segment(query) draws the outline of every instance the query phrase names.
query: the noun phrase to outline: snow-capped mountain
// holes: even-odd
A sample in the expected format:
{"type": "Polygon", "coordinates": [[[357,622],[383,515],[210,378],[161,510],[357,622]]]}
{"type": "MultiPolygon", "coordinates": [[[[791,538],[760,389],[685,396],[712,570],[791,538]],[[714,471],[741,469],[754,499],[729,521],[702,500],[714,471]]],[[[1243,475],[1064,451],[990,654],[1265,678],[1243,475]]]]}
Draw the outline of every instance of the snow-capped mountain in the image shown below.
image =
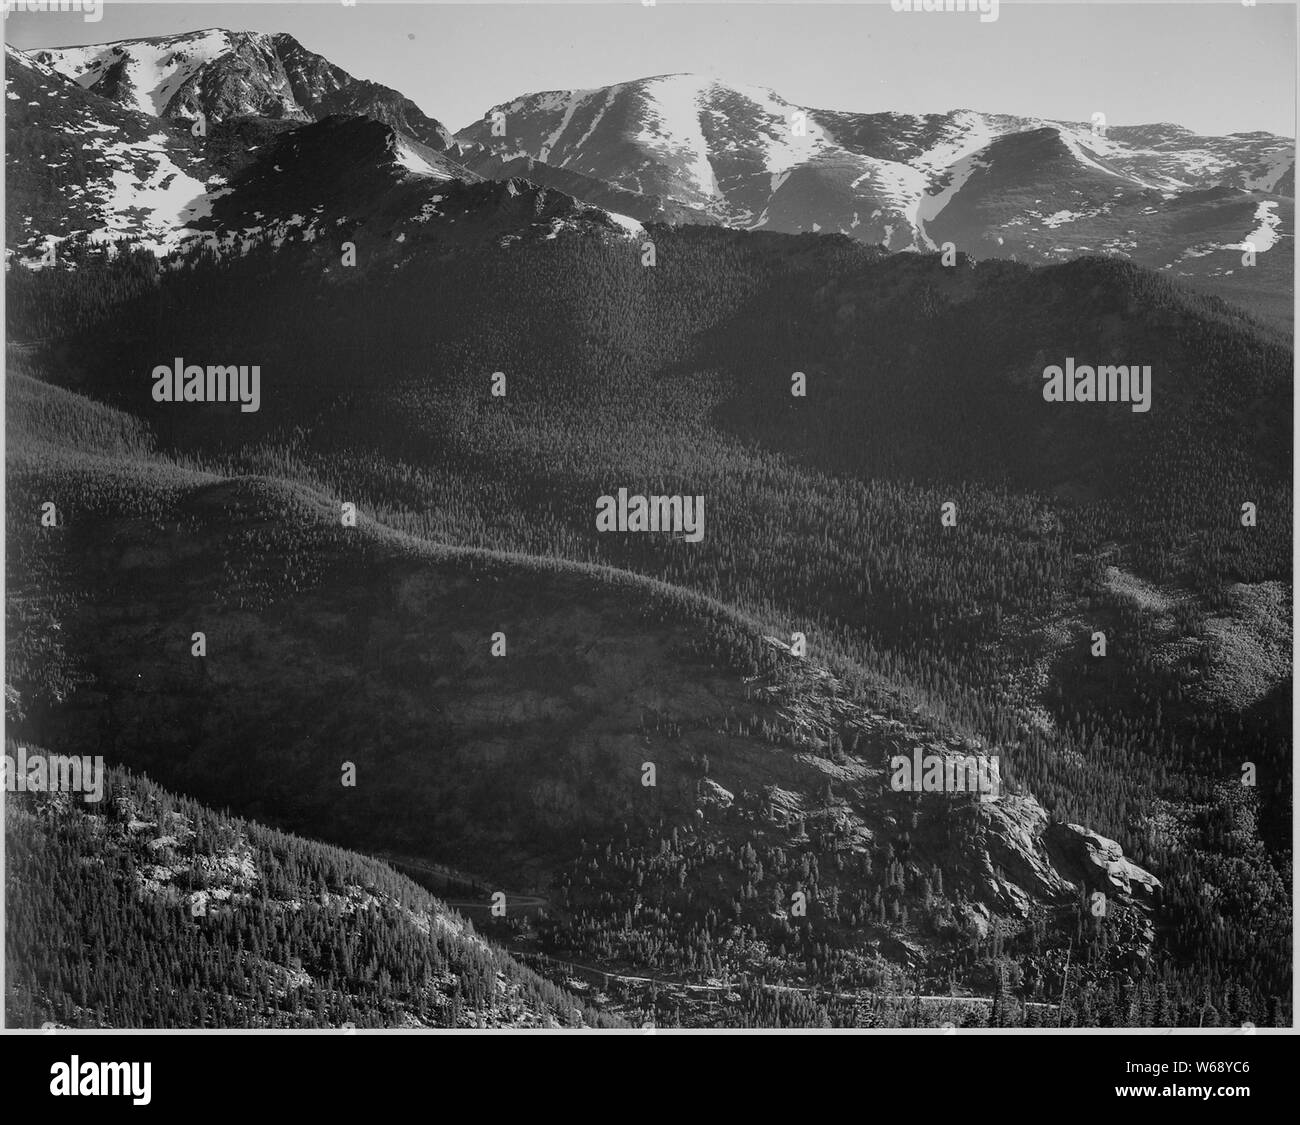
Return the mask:
{"type": "MultiPolygon", "coordinates": [[[[123,240],[159,254],[205,245],[241,253],[261,242],[371,239],[369,259],[398,257],[432,241],[444,246],[477,238],[554,237],[566,230],[599,230],[625,239],[642,232],[637,220],[521,180],[498,168],[494,184],[452,159],[456,146],[431,147],[385,117],[349,111],[310,121],[299,108],[261,105],[273,116],[246,115],[253,101],[233,102],[236,86],[203,76],[205,61],[168,84],[78,82],[29,54],[6,47],[7,254],[33,269],[70,259],[64,242],[115,243],[123,240]],[[205,133],[195,136],[184,100],[185,90],[198,90],[211,113],[205,133]],[[162,117],[133,108],[143,90],[162,117]],[[224,120],[215,112],[218,104],[240,110],[224,120]]],[[[602,183],[590,185],[617,201],[645,202],[602,183]]],[[[553,178],[582,180],[555,169],[553,178]]]]}
{"type": "Polygon", "coordinates": [[[792,104],[768,88],[735,86],[692,74],[668,74],[602,88],[530,94],[493,107],[457,137],[507,159],[527,157],[645,194],[657,194],[701,210],[730,225],[786,231],[837,231],[896,250],[933,248],[928,226],[959,196],[974,173],[1002,155],[994,146],[1008,135],[1051,133],[1038,139],[1053,148],[1065,174],[1087,178],[1103,177],[1117,189],[1175,191],[1223,184],[1256,191],[1274,191],[1293,177],[1294,141],[1262,133],[1205,139],[1168,124],[1107,130],[1104,123],[1073,123],[963,110],[924,116],[832,112],[792,104]]]}
{"type": "Polygon", "coordinates": [[[365,115],[395,127],[437,152],[451,147],[450,133],[397,91],[371,81],[359,80],[303,46],[291,35],[209,29],[190,33],[96,45],[46,49],[34,53],[35,58],[89,90],[135,111],[160,118],[194,120],[201,111],[209,121],[224,121],[234,117],[253,116],[307,122],[338,114],[365,115]]]}
{"type": "MultiPolygon", "coordinates": [[[[238,178],[247,207],[239,220],[258,225],[257,214],[306,215],[322,196],[351,199],[354,211],[367,212],[363,184],[388,206],[394,178],[526,181],[599,211],[619,230],[637,222],[710,223],[785,233],[838,233],[891,250],[933,251],[949,245],[968,254],[1048,263],[1091,252],[1122,255],[1284,321],[1290,317],[1295,142],[1263,132],[1204,138],[1170,123],[1120,127],[963,110],[927,115],[827,111],[793,104],[769,88],[736,86],[689,74],[663,75],[602,88],[529,94],[493,107],[455,138],[400,92],[353,77],[287,35],[209,30],[111,44],[8,53],[11,75],[7,99],[11,196],[7,247],[30,262],[64,236],[81,231],[94,241],[127,236],[164,252],[206,221],[238,178]],[[383,132],[342,128],[339,120],[365,117],[383,132]],[[335,124],[280,147],[291,134],[337,118],[335,124]],[[201,111],[208,127],[194,136],[190,125],[201,111]],[[294,154],[305,145],[314,155],[304,164],[294,154]]],[[[237,221],[227,204],[224,225],[237,221]]]]}

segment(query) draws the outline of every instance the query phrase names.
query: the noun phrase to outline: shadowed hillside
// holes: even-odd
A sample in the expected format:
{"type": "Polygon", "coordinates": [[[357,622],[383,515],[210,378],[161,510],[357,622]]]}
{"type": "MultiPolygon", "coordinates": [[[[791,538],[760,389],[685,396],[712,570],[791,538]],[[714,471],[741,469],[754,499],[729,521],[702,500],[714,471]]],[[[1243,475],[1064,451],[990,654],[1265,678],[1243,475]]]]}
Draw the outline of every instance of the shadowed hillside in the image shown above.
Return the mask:
{"type": "MultiPolygon", "coordinates": [[[[488,932],[520,949],[615,965],[652,965],[670,982],[718,971],[745,981],[735,999],[669,1009],[669,1019],[743,1021],[757,979],[811,990],[789,1022],[862,1023],[870,991],[902,992],[919,973],[925,991],[982,990],[1009,974],[1024,1005],[1001,1019],[1042,1019],[1042,999],[1060,987],[1065,943],[1075,947],[1076,984],[1092,997],[1079,1013],[1122,1004],[1114,980],[1151,974],[1163,880],[1114,863],[1114,844],[1052,818],[1022,789],[983,804],[966,795],[894,793],[887,766],[893,754],[1003,753],[1013,779],[1021,762],[1014,746],[980,747],[866,705],[855,687],[864,673],[842,659],[798,660],[759,624],[688,591],[605,568],[432,546],[371,522],[343,527],[339,503],[316,490],[263,477],[228,479],[178,468],[153,453],[136,420],[19,376],[10,391],[10,718],[14,735],[65,751],[84,745],[196,796],[333,842],[450,866],[509,893],[539,889],[547,905],[538,919],[485,920],[488,932]],[[41,528],[36,514],[47,499],[58,509],[57,526],[41,528]],[[1100,920],[1088,908],[1099,891],[1110,905],[1100,920]],[[205,656],[193,656],[194,632],[204,633],[205,656]]],[[[1153,975],[1140,994],[1186,1020],[1172,985],[1161,1002],[1153,975]]],[[[1282,888],[1256,886],[1256,910],[1268,909],[1282,888]]],[[[1251,999],[1233,991],[1235,1008],[1253,1012],[1251,999]]]]}

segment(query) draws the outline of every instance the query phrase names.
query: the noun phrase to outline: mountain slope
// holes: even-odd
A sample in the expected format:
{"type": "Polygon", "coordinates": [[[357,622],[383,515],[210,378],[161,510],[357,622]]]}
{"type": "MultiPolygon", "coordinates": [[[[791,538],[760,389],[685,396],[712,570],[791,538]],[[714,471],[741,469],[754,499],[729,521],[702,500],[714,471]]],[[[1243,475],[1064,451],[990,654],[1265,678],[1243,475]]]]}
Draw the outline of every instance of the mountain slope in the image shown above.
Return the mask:
{"type": "Polygon", "coordinates": [[[791,956],[764,969],[769,979],[808,980],[815,948],[860,983],[889,980],[921,959],[963,975],[963,949],[981,941],[996,918],[1011,931],[1072,929],[1080,893],[1100,890],[1113,904],[1112,960],[1137,965],[1149,952],[1159,882],[1082,828],[1053,823],[1030,795],[1006,793],[982,803],[965,794],[897,793],[889,785],[888,758],[915,750],[947,757],[988,753],[855,704],[837,677],[705,599],[620,572],[426,545],[368,521],[347,529],[326,497],[268,479],[222,479],[180,471],[146,453],[106,460],[91,443],[74,455],[29,420],[80,412],[76,396],[20,380],[16,396],[44,401],[11,416],[10,511],[27,512],[36,496],[55,496],[63,524],[50,536],[19,516],[12,524],[10,714],[15,733],[38,732],[62,750],[95,738],[106,756],[238,811],[334,841],[470,870],[487,886],[541,888],[566,924],[555,940],[616,925],[631,884],[590,895],[567,874],[593,839],[624,849],[650,839],[723,853],[755,848],[769,874],[710,873],[706,891],[665,883],[638,924],[662,928],[667,948],[684,951],[704,914],[736,901],[736,933],[718,951],[741,970],[745,941],[792,942],[791,956]],[[785,884],[815,904],[795,930],[768,906],[785,884]],[[59,651],[41,647],[52,618],[63,641],[59,651]],[[190,655],[193,628],[205,633],[206,656],[190,655]],[[495,629],[504,630],[506,656],[491,654],[495,629]],[[355,787],[339,784],[345,761],[357,771],[355,787]],[[944,922],[932,934],[906,911],[944,922]],[[791,879],[801,858],[821,874],[791,879]],[[643,785],[645,762],[655,763],[656,785],[643,785]]]}
{"type": "Polygon", "coordinates": [[[339,262],[338,246],[350,241],[356,248],[356,267],[367,271],[380,259],[392,265],[418,258],[432,244],[444,250],[454,246],[471,252],[489,239],[508,243],[524,238],[553,238],[573,232],[597,233],[622,240],[644,232],[637,220],[584,204],[568,195],[518,179],[485,181],[442,153],[427,149],[393,128],[371,119],[334,117],[279,136],[232,176],[228,189],[214,203],[210,215],[184,234],[190,241],[244,254],[260,241],[279,246],[286,240],[319,244],[339,262]]]}
{"type": "Polygon", "coordinates": [[[26,54],[6,46],[6,247],[30,266],[39,265],[47,249],[78,232],[97,242],[128,238],[162,253],[176,245],[179,228],[209,211],[209,190],[217,190],[217,182],[191,147],[158,121],[87,91],[26,54]]]}
{"type": "Polygon", "coordinates": [[[542,980],[476,935],[472,927],[426,892],[379,861],[267,829],[172,795],[139,776],[112,769],[105,779],[103,803],[87,804],[74,794],[6,793],[6,1026],[99,1028],[510,1027],[616,1026],[619,1022],[542,980]]]}
{"type": "Polygon", "coordinates": [[[470,171],[486,179],[496,180],[521,179],[542,187],[556,189],[581,201],[644,223],[697,223],[708,224],[716,222],[704,213],[659,196],[648,196],[616,187],[604,181],[523,156],[507,160],[486,151],[469,150],[461,154],[461,161],[470,171]]]}
{"type": "Polygon", "coordinates": [[[1136,261],[1256,312],[1272,324],[1289,325],[1294,253],[1294,199],[1231,185],[1169,191],[1133,181],[1122,169],[1134,162],[1115,146],[1095,137],[1084,143],[1058,128],[1046,128],[1001,136],[956,167],[944,191],[922,201],[923,234],[930,244],[954,244],[977,256],[1012,257],[1021,261],[1060,261],[1087,253],[1103,253],[1136,261]],[[1248,243],[1255,250],[1249,261],[1243,255],[1248,243]]]}

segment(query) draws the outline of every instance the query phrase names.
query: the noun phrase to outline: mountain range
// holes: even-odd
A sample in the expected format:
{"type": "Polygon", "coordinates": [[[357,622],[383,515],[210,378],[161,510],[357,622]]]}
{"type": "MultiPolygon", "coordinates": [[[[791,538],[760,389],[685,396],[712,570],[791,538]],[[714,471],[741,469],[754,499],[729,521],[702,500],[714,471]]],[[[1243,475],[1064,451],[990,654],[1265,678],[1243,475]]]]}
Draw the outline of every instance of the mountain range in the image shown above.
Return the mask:
{"type": "MultiPolygon", "coordinates": [[[[1241,305],[1278,324],[1289,325],[1294,221],[1295,141],[1263,132],[1204,138],[1174,124],[1108,127],[1100,110],[1084,123],[963,110],[925,115],[831,111],[791,104],[770,88],[736,86],[690,74],[660,75],[596,89],[536,92],[487,108],[481,120],[453,134],[397,91],[349,75],[288,36],[211,29],[181,35],[7,55],[11,127],[29,138],[11,158],[10,176],[44,178],[30,210],[40,212],[53,187],[67,200],[60,214],[25,214],[7,234],[9,249],[29,258],[71,232],[146,238],[160,249],[176,245],[228,188],[217,155],[235,122],[255,120],[263,132],[304,125],[333,116],[365,116],[392,129],[394,152],[424,151],[411,171],[461,179],[521,179],[639,221],[694,222],[787,232],[839,233],[890,250],[932,251],[950,245],[969,255],[1049,263],[1088,253],[1120,255],[1241,305]],[[88,169],[62,152],[69,134],[106,132],[110,124],[117,136],[92,139],[88,169]],[[204,146],[186,135],[200,116],[219,136],[204,146]],[[95,98],[79,98],[53,76],[59,74],[95,98]],[[129,166],[137,183],[127,187],[121,176],[129,166]]],[[[318,177],[327,180],[355,155],[344,147],[319,153],[318,177]]]]}

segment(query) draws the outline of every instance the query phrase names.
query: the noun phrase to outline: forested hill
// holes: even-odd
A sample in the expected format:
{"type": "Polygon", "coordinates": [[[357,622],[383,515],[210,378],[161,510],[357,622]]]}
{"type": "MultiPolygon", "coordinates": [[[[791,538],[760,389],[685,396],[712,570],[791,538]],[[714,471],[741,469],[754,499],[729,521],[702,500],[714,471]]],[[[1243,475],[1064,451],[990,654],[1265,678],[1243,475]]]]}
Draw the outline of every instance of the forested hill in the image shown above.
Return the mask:
{"type": "MultiPolygon", "coordinates": [[[[352,670],[298,679],[259,619],[266,582],[319,577],[321,512],[337,502],[429,542],[608,566],[666,582],[676,598],[707,595],[787,641],[798,630],[853,702],[895,708],[947,737],[979,737],[1002,757],[1003,777],[1055,819],[1101,832],[1164,883],[1153,958],[1132,970],[1147,998],[1165,987],[1180,1022],[1198,1022],[1206,993],[1231,994],[1239,1018],[1271,1023],[1289,983],[1290,742],[1290,346],[1248,317],[1120,261],[1087,260],[1050,268],[881,253],[842,237],[652,226],[653,266],[637,240],[583,220],[539,237],[477,239],[459,220],[424,224],[404,241],[358,237],[355,265],[344,265],[339,241],[303,238],[161,266],[140,254],[11,277],[9,306],[17,339],[53,336],[23,352],[34,373],[125,409],[167,456],[215,481],[181,504],[113,464],[80,465],[57,486],[75,505],[108,501],[110,522],[79,519],[48,541],[85,544],[64,559],[33,549],[23,579],[54,592],[92,567],[95,594],[52,607],[127,706],[107,717],[94,690],[66,689],[56,651],[34,651],[20,678],[20,700],[40,704],[28,733],[113,722],[119,747],[188,774],[175,785],[279,800],[219,748],[273,760],[226,725],[228,716],[288,748],[275,767],[303,770],[341,733],[386,753],[415,736],[399,778],[433,765],[410,721],[364,721],[338,685],[357,683],[352,670]],[[706,496],[704,540],[599,533],[593,502],[619,488],[706,496]],[[1152,366],[1152,409],[1044,402],[1041,370],[1066,358],[1152,366]],[[187,362],[261,364],[261,409],[152,402],[150,371],[180,355],[187,362]],[[238,707],[149,631],[162,619],[175,646],[204,606],[229,611],[227,641],[250,646],[233,669],[261,709],[238,707]],[[280,514],[301,487],[317,495],[307,537],[280,514]],[[173,533],[202,523],[207,570],[173,533]],[[124,586],[111,568],[142,557],[154,561],[124,586]],[[156,711],[169,698],[166,722],[137,728],[136,709],[156,711]],[[307,693],[284,723],[287,690],[307,693]],[[1256,765],[1256,785],[1241,785],[1241,762],[1256,765]],[[807,376],[807,396],[790,394],[794,372],[807,376]],[[1110,640],[1105,658],[1093,656],[1094,631],[1110,640]]],[[[584,858],[564,876],[588,922],[550,937],[589,962],[623,950],[639,968],[688,972],[749,956],[773,922],[767,905],[805,871],[770,821],[788,778],[753,774],[755,759],[808,775],[806,699],[738,721],[744,691],[683,721],[675,691],[691,701],[705,669],[676,657],[677,628],[636,636],[621,599],[575,575],[541,585],[534,569],[502,571],[498,587],[446,575],[405,627],[408,577],[381,591],[367,563],[326,604],[299,601],[279,625],[309,661],[354,662],[380,716],[430,708],[427,744],[454,748],[475,770],[430,770],[427,791],[453,831],[439,834],[409,784],[395,793],[417,810],[403,824],[381,800],[351,826],[300,804],[306,788],[288,785],[284,807],[329,828],[403,833],[424,846],[460,846],[480,864],[534,871],[556,839],[528,829],[562,811],[560,841],[584,858]],[[736,796],[742,821],[726,846],[744,868],[712,900],[681,875],[716,861],[711,838],[673,839],[669,823],[622,829],[626,773],[600,774],[553,751],[577,752],[567,694],[603,711],[601,744],[631,760],[649,736],[693,777],[724,762],[704,739],[774,741],[790,760],[747,749],[736,796]],[[644,849],[659,841],[664,915],[633,929],[644,849]],[[487,660],[494,629],[545,637],[524,662],[487,660]],[[719,911],[739,911],[743,952],[712,945],[719,911]],[[581,817],[604,817],[605,845],[573,838],[581,817]],[[629,710],[627,684],[657,684],[652,708],[629,710]],[[509,814],[474,813],[504,799],[488,776],[509,783],[509,814]],[[301,642],[327,624],[339,649],[301,642]],[[334,606],[372,606],[351,626],[334,606]],[[500,676],[520,676],[503,711],[500,676]],[[526,755],[527,767],[502,770],[505,752],[526,755]]],[[[833,728],[815,735],[842,784],[799,776],[800,802],[831,821],[845,799],[874,831],[869,871],[845,865],[829,932],[856,946],[939,919],[935,981],[978,979],[987,944],[1022,965],[1028,994],[1057,987],[1067,943],[1082,941],[1067,910],[1048,934],[1020,921],[1015,945],[945,918],[929,862],[944,870],[943,845],[924,861],[910,820],[857,772],[884,751],[833,728]]],[[[886,942],[862,961],[819,934],[765,962],[770,977],[888,983],[908,956],[886,942]]],[[[49,494],[51,458],[11,439],[10,512],[29,513],[49,494]]],[[[66,453],[81,448],[49,420],[69,408],[26,393],[11,400],[11,421],[66,453]]],[[[496,236],[539,198],[497,185],[502,211],[471,189],[467,199],[496,236]]],[[[750,634],[736,671],[754,676],[771,662],[750,634]]],[[[10,542],[38,545],[40,532],[20,522],[10,542]]],[[[1118,977],[1104,1020],[1128,1004],[1118,977]]],[[[47,636],[29,616],[10,635],[47,636]]],[[[1122,947],[1118,930],[1093,937],[1111,951],[1122,947]]]]}
{"type": "MultiPolygon", "coordinates": [[[[486,886],[524,892],[543,907],[532,926],[515,913],[484,923],[484,932],[538,954],[657,973],[664,992],[621,994],[616,1012],[653,1012],[657,1022],[754,1022],[777,1001],[782,1022],[856,1024],[881,1017],[915,969],[937,988],[987,989],[1002,967],[1022,983],[1028,1011],[1040,1018],[1073,943],[1073,984],[1099,996],[1111,972],[1150,964],[1161,883],[1088,828],[1055,820],[1028,794],[1007,792],[985,803],[968,790],[938,796],[893,790],[886,765],[893,752],[963,756],[968,744],[863,707],[845,681],[717,602],[625,571],[429,544],[362,517],[349,527],[328,495],[269,477],[224,478],[181,468],[157,455],[138,420],[49,385],[9,376],[9,729],[67,750],[88,745],[199,798],[335,842],[476,873],[486,886]],[[1107,897],[1106,923],[1088,920],[1084,892],[1107,897]],[[52,527],[30,518],[49,497],[58,514],[52,527]],[[742,979],[733,991],[698,978],[719,973],[742,979]],[[789,1007],[771,992],[794,989],[804,999],[789,1007]]],[[[1234,994],[1234,1009],[1252,1013],[1256,1000],[1234,994]]]]}
{"type": "Polygon", "coordinates": [[[619,1026],[620,1022],[538,977],[477,935],[470,924],[383,862],[227,815],[171,794],[141,776],[111,769],[100,804],[83,802],[78,794],[8,793],[6,812],[6,1026],[197,1028],[510,1027],[619,1026]]]}

